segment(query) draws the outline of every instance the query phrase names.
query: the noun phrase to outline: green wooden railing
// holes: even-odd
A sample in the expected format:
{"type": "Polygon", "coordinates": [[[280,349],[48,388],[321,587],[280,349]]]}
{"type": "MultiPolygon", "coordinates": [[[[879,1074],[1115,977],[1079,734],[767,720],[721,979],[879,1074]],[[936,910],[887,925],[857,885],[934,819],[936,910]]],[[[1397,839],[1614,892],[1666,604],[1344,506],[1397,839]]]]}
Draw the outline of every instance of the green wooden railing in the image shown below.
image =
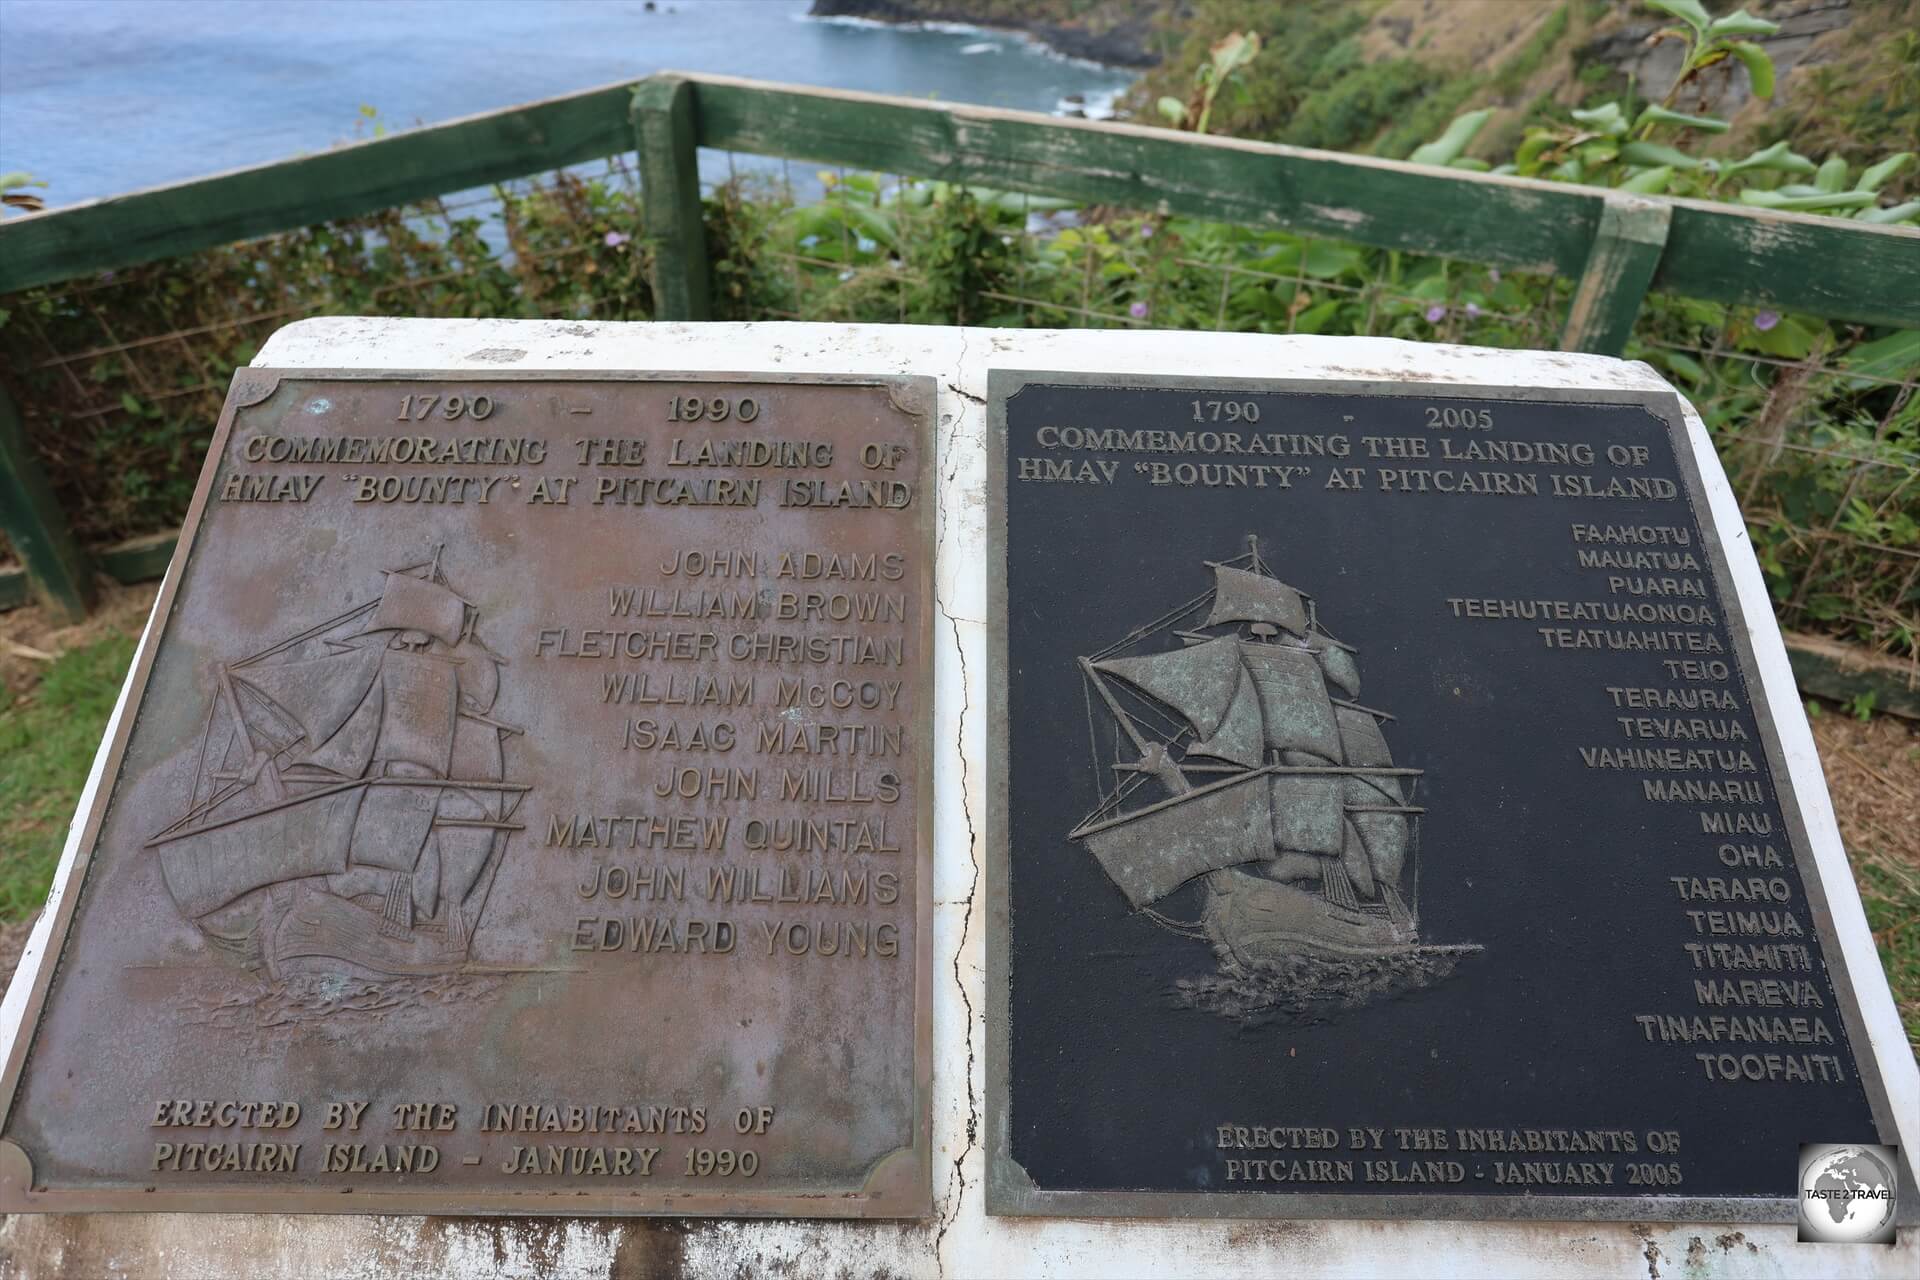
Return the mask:
{"type": "MultiPolygon", "coordinates": [[[[710,285],[696,159],[700,147],[809,161],[1289,231],[1574,279],[1560,348],[1619,355],[1649,289],[1726,303],[1761,305],[1863,324],[1920,328],[1920,230],[1565,185],[1162,130],[711,76],[665,74],[499,111],[287,161],[14,219],[0,225],[0,295],[637,151],[658,319],[709,319],[710,285]]],[[[18,410],[0,390],[0,524],[26,567],[0,577],[0,608],[33,596],[74,617],[89,608],[94,570],[131,582],[162,573],[173,546],[170,534],[89,553],[76,544],[22,430],[18,410]]]]}

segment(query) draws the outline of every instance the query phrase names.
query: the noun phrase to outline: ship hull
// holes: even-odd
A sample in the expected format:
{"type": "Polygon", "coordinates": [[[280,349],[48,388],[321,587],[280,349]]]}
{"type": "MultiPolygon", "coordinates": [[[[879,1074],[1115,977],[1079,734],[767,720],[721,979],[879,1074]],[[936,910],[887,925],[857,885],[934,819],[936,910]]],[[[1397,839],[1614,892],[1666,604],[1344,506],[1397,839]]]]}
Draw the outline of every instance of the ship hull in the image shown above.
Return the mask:
{"type": "Polygon", "coordinates": [[[1304,954],[1344,958],[1384,956],[1416,949],[1419,945],[1415,923],[1394,898],[1388,898],[1386,906],[1372,910],[1353,910],[1333,904],[1318,894],[1238,870],[1224,870],[1209,876],[1202,928],[1219,953],[1251,968],[1271,964],[1304,954]]]}
{"type": "Polygon", "coordinates": [[[359,816],[365,788],[357,786],[327,788],[310,796],[294,798],[276,809],[173,839],[159,847],[162,875],[173,899],[190,918],[197,919],[263,886],[345,871],[348,865],[348,847],[359,816]]]}
{"type": "Polygon", "coordinates": [[[468,960],[466,947],[450,940],[444,932],[416,927],[397,935],[382,930],[383,914],[322,890],[304,892],[270,929],[261,946],[271,974],[276,980],[311,971],[339,972],[344,969],[377,978],[444,974],[460,970],[468,960]]]}

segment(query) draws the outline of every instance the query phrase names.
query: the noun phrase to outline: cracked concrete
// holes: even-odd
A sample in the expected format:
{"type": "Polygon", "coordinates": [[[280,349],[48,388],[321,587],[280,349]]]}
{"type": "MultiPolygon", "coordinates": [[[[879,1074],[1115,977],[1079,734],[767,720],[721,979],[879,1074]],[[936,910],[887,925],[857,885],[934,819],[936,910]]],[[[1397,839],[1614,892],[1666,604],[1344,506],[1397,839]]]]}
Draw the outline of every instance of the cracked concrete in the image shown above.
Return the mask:
{"type": "MultiPolygon", "coordinates": [[[[974,1040],[975,1016],[967,979],[962,970],[962,961],[972,922],[980,872],[978,842],[970,810],[971,793],[965,755],[965,703],[959,712],[960,730],[958,736],[962,745],[961,774],[962,793],[969,801],[963,808],[968,834],[968,850],[972,868],[972,877],[965,900],[960,945],[955,949],[952,965],[954,981],[965,1008],[964,1029],[966,1053],[966,1139],[962,1150],[952,1159],[953,1182],[948,1199],[948,1210],[942,1214],[935,1242],[937,1256],[958,1213],[966,1188],[965,1162],[978,1145],[980,1110],[974,1079],[977,1063],[974,1040]]],[[[953,629],[955,647],[961,667],[962,687],[970,690],[966,673],[965,651],[958,620],[947,614],[953,629]]]]}
{"type": "MultiPolygon", "coordinates": [[[[1523,1274],[1619,1277],[1685,1258],[1686,1275],[1920,1274],[1920,1233],[1909,1230],[1899,1248],[1795,1245],[1791,1225],[1714,1224],[1716,1249],[1692,1249],[1699,1224],[1018,1219],[988,1217],[984,1205],[985,926],[981,924],[986,702],[986,373],[990,363],[1012,368],[1263,377],[1379,377],[1462,383],[1649,389],[1661,385],[1647,367],[1597,357],[1518,353],[1362,339],[1276,338],[1261,335],[978,330],[812,324],[682,325],[332,318],[291,324],[273,337],[255,363],[278,367],[496,370],[472,353],[517,349],[516,370],[686,369],[718,372],[915,373],[935,378],[939,476],[936,657],[933,1076],[934,1214],[922,1221],[674,1220],[127,1215],[69,1218],[15,1216],[0,1223],[0,1276],[222,1277],[535,1276],[577,1280],[645,1276],[977,1276],[1523,1274]]],[[[1850,969],[1878,973],[1871,937],[1853,895],[1806,724],[1786,715],[1782,741],[1801,790],[1850,969]]],[[[1864,991],[1870,1034],[1884,1061],[1905,1060],[1890,1076],[1906,1145],[1920,1148],[1920,1085],[1889,997],[1864,991]]],[[[1721,529],[1739,528],[1736,513],[1698,420],[1690,422],[1721,529]]],[[[1763,654],[1780,652],[1757,571],[1736,574],[1763,654]]],[[[1784,657],[1762,663],[1762,679],[1776,708],[1799,706],[1784,657]]],[[[43,932],[30,941],[21,972],[30,974],[47,949],[43,932]]],[[[18,1019],[18,988],[0,1017],[0,1038],[18,1019]]]]}
{"type": "MultiPolygon", "coordinates": [[[[969,676],[961,622],[948,603],[948,593],[936,586],[936,607],[951,627],[961,689],[954,735],[960,767],[960,812],[965,820],[970,873],[964,900],[959,942],[954,949],[951,972],[964,1009],[966,1119],[964,1144],[951,1161],[952,1173],[933,1244],[936,1264],[945,1275],[943,1247],[966,1194],[966,1161],[978,1146],[980,1123],[979,1093],[976,1088],[975,1011],[969,984],[962,965],[972,927],[980,873],[978,837],[972,815],[975,800],[968,763],[970,752],[966,736],[967,710],[976,695],[969,676]]],[[[952,424],[940,448],[939,463],[943,465],[936,547],[936,584],[943,565],[953,563],[949,548],[950,526],[956,508],[956,487],[962,456],[957,446],[964,414],[951,407],[939,416],[952,424]]],[[[964,391],[951,379],[943,383],[949,391],[976,405],[985,405],[985,398],[964,391]]],[[[969,345],[963,330],[956,365],[964,372],[969,345]]]]}

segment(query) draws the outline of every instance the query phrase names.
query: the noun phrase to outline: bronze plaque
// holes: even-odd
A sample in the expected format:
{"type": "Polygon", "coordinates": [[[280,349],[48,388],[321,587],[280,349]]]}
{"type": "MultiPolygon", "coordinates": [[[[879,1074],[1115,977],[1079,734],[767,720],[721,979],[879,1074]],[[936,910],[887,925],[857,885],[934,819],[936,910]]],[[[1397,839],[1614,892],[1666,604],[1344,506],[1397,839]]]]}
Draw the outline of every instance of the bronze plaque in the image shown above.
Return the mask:
{"type": "Polygon", "coordinates": [[[6,1209],[918,1216],[929,1210],[933,383],[921,378],[282,373],[247,369],[237,375],[82,835],[81,854],[6,1072],[0,1207],[6,1209]]]}

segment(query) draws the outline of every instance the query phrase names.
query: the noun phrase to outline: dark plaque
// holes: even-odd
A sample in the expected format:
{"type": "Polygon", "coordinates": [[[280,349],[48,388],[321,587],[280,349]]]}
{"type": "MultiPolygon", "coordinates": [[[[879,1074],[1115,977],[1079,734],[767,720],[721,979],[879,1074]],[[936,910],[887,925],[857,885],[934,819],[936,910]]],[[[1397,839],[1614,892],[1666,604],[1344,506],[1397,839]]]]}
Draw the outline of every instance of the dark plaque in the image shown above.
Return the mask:
{"type": "Polygon", "coordinates": [[[1788,1220],[1802,1141],[1894,1142],[1883,1083],[1869,1053],[1720,545],[1673,397],[1385,384],[1233,382],[1000,372],[992,385],[994,659],[988,1205],[1001,1213],[1788,1220]]]}
{"type": "Polygon", "coordinates": [[[916,1216],[929,1210],[932,383],[908,377],[343,375],[244,370],[236,378],[117,733],[6,1079],[0,1206],[7,1210],[168,1210],[916,1216]]]}

